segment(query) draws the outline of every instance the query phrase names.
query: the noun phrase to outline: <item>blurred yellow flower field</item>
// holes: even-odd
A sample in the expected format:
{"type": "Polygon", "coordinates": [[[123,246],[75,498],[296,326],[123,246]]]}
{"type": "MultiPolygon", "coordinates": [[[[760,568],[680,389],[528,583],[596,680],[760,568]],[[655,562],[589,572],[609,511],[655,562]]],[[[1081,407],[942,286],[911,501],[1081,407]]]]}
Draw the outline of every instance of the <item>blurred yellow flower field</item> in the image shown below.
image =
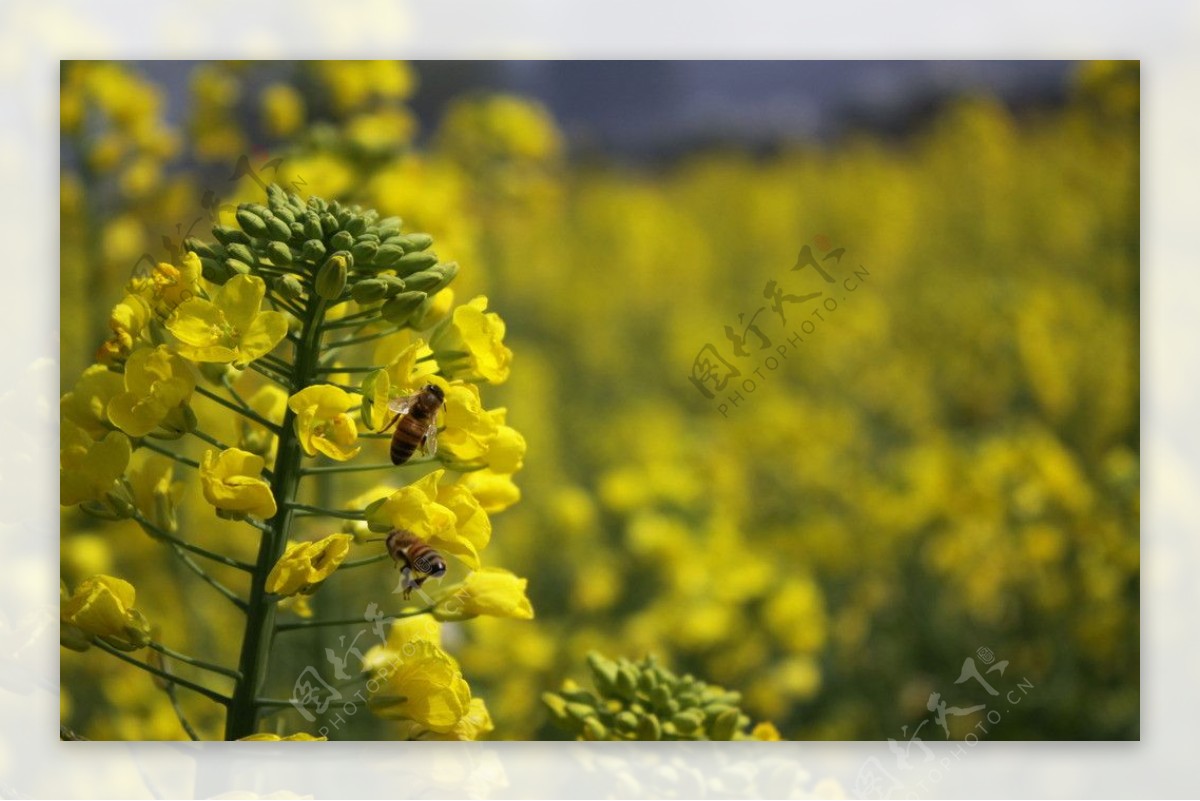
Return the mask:
{"type": "Polygon", "coordinates": [[[462,92],[429,131],[414,108],[423,65],[386,62],[198,64],[185,91],[157,85],[139,64],[64,63],[62,77],[62,726],[89,739],[375,739],[896,739],[1036,739],[1136,739],[1139,734],[1139,102],[1136,64],[1082,63],[1060,105],[1018,113],[985,94],[958,97],[902,138],[862,132],[822,146],[796,139],[759,153],[729,145],[696,148],[642,167],[571,155],[570,138],[543,105],[511,94],[462,92]],[[396,403],[429,385],[445,398],[430,424],[396,403]],[[415,455],[397,467],[388,458],[397,415],[415,455]],[[407,529],[422,547],[390,555],[385,537],[407,529]],[[421,570],[424,547],[447,557],[445,576],[421,570]],[[1010,692],[1002,722],[987,715],[1010,692]]]}

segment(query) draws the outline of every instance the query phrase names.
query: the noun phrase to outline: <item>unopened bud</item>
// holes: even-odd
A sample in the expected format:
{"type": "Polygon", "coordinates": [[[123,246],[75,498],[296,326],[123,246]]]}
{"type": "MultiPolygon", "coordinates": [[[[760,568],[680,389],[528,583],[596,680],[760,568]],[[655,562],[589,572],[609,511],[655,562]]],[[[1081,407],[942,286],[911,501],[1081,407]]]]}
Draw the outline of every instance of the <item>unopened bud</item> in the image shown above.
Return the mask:
{"type": "Polygon", "coordinates": [[[395,325],[404,325],[426,300],[426,293],[415,291],[405,291],[386,301],[381,308],[381,313],[385,320],[395,325]]]}
{"type": "Polygon", "coordinates": [[[337,232],[330,238],[330,245],[336,250],[344,250],[348,251],[354,246],[354,237],[348,232],[343,230],[337,232]]]}
{"type": "Polygon", "coordinates": [[[377,279],[368,279],[356,282],[351,288],[351,296],[358,303],[365,304],[383,300],[388,294],[388,285],[385,281],[377,279]]]}
{"type": "Polygon", "coordinates": [[[329,258],[321,268],[316,277],[315,288],[318,295],[327,300],[335,300],[339,298],[346,285],[348,270],[348,253],[340,251],[329,258]]]}
{"type": "Polygon", "coordinates": [[[313,263],[319,263],[325,258],[327,251],[325,245],[320,239],[315,238],[307,240],[303,245],[301,255],[303,260],[313,263]]]}
{"type": "Polygon", "coordinates": [[[437,255],[431,252],[425,251],[421,252],[407,253],[396,262],[395,267],[398,273],[403,277],[419,271],[427,269],[437,263],[437,255]]]}
{"type": "Polygon", "coordinates": [[[264,220],[246,209],[241,209],[236,212],[236,219],[239,225],[245,233],[253,237],[269,237],[269,232],[264,220]]]}
{"type": "Polygon", "coordinates": [[[212,228],[212,232],[215,239],[223,245],[227,246],[233,243],[249,244],[251,240],[249,236],[243,231],[237,228],[221,225],[217,225],[212,228]]]}
{"type": "Polygon", "coordinates": [[[274,288],[283,299],[293,301],[300,301],[303,297],[304,289],[300,280],[295,275],[285,275],[277,278],[274,282],[274,288]]]}
{"type": "Polygon", "coordinates": [[[290,247],[282,242],[274,241],[267,244],[266,251],[272,262],[276,265],[283,266],[291,264],[293,260],[293,255],[290,247]]]}

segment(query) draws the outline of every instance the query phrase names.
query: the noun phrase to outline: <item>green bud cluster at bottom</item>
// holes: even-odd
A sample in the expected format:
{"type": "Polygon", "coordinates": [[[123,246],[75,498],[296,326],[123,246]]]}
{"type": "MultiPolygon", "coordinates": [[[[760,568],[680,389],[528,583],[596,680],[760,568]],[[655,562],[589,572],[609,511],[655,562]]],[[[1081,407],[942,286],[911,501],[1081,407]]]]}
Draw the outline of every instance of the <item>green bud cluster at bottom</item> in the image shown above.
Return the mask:
{"type": "Polygon", "coordinates": [[[568,681],[559,693],[543,693],[542,699],[556,723],[579,739],[590,740],[729,740],[743,738],[750,720],[739,708],[740,694],[700,681],[689,675],[677,676],[648,657],[636,663],[620,657],[614,662],[594,652],[587,657],[597,695],[568,681]]]}

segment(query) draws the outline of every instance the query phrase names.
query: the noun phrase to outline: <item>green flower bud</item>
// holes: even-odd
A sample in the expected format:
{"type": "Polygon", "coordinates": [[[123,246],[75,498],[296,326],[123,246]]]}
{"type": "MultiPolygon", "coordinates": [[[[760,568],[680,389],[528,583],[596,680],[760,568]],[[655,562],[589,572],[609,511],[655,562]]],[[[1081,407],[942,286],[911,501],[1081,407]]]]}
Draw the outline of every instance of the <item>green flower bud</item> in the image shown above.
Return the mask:
{"type": "Polygon", "coordinates": [[[264,221],[258,216],[245,209],[241,209],[236,212],[236,219],[239,225],[246,234],[255,237],[268,237],[269,233],[268,229],[264,221]]]}
{"type": "Polygon", "coordinates": [[[588,653],[587,661],[593,675],[595,685],[602,695],[611,695],[614,691],[617,680],[617,665],[596,652],[588,653]]]}
{"type": "Polygon", "coordinates": [[[364,264],[370,263],[374,258],[379,246],[375,240],[368,240],[356,242],[351,249],[356,262],[364,264]]]}
{"type": "Polygon", "coordinates": [[[270,209],[276,218],[282,221],[290,226],[292,223],[296,222],[296,218],[292,210],[285,205],[276,206],[272,204],[270,209]]]}
{"type": "Polygon", "coordinates": [[[566,702],[559,696],[554,693],[548,692],[544,692],[541,697],[543,704],[547,707],[557,723],[564,724],[569,721],[566,709],[566,702]]]}
{"type": "Polygon", "coordinates": [[[620,665],[617,670],[617,677],[615,689],[616,694],[626,699],[631,700],[636,697],[637,685],[637,675],[632,667],[625,665],[620,665]]]}
{"type": "Polygon", "coordinates": [[[360,304],[366,304],[383,300],[388,294],[388,285],[385,281],[377,279],[360,280],[351,287],[351,297],[360,304]]]}
{"type": "Polygon", "coordinates": [[[215,239],[223,245],[227,246],[232,243],[250,244],[251,238],[243,231],[237,228],[221,225],[217,225],[212,228],[212,232],[215,239]]]}
{"type": "Polygon", "coordinates": [[[638,724],[637,731],[637,739],[643,741],[657,741],[661,739],[662,735],[662,728],[656,716],[651,713],[642,717],[638,724]]]}
{"type": "Polygon", "coordinates": [[[354,216],[349,220],[345,226],[346,231],[353,236],[357,236],[365,232],[367,227],[367,220],[361,216],[354,216]]]}
{"type": "Polygon", "coordinates": [[[353,237],[349,232],[342,230],[334,234],[330,239],[330,246],[335,250],[344,250],[348,251],[353,247],[354,241],[353,237]]]}
{"type": "Polygon", "coordinates": [[[396,216],[380,219],[377,228],[378,235],[382,239],[400,232],[403,222],[401,218],[396,216]]]}
{"type": "Polygon", "coordinates": [[[201,257],[216,258],[221,255],[214,247],[194,237],[189,237],[184,239],[183,246],[185,251],[193,253],[201,257]]]}
{"type": "Polygon", "coordinates": [[[290,240],[303,241],[306,237],[306,229],[302,222],[290,222],[289,229],[291,233],[290,240]]]}
{"type": "Polygon", "coordinates": [[[293,259],[293,254],[291,249],[286,243],[273,241],[268,244],[265,249],[273,264],[281,266],[291,265],[293,259]]]}
{"type": "Polygon", "coordinates": [[[404,280],[389,274],[382,274],[376,280],[382,281],[387,288],[387,297],[392,297],[406,290],[407,286],[404,280]]]}
{"type": "Polygon", "coordinates": [[[303,283],[294,275],[285,275],[275,279],[273,286],[276,291],[283,299],[291,301],[302,301],[304,293],[303,283]]]}
{"type": "Polygon", "coordinates": [[[331,236],[339,230],[339,225],[337,220],[332,214],[325,212],[320,215],[320,220],[323,233],[326,237],[331,236]]]}
{"type": "Polygon", "coordinates": [[[566,712],[569,716],[582,723],[594,715],[594,707],[584,704],[569,701],[565,703],[566,712]]]}
{"type": "Polygon", "coordinates": [[[335,300],[339,298],[346,285],[348,270],[348,253],[340,251],[329,258],[321,268],[316,276],[315,289],[318,295],[327,300],[335,300]]]}
{"type": "Polygon", "coordinates": [[[238,259],[231,258],[225,260],[224,264],[227,269],[231,271],[231,274],[246,275],[251,273],[251,266],[245,262],[238,259]]]}
{"type": "Polygon", "coordinates": [[[380,246],[377,250],[373,260],[373,266],[378,269],[388,269],[394,267],[404,255],[405,251],[398,245],[388,243],[380,246]]]}
{"type": "Polygon", "coordinates": [[[672,717],[671,722],[680,733],[687,735],[692,733],[700,729],[704,723],[704,716],[702,712],[693,709],[677,713],[672,717]]]}
{"type": "Polygon", "coordinates": [[[395,267],[397,271],[402,277],[418,271],[427,269],[437,263],[437,259],[436,254],[429,252],[417,252],[415,253],[409,253],[403,256],[396,262],[395,267]]]}
{"type": "Polygon", "coordinates": [[[583,734],[586,739],[592,741],[601,741],[608,738],[608,732],[605,726],[596,718],[592,717],[585,721],[583,734]]]}
{"type": "Polygon", "coordinates": [[[406,291],[400,293],[383,304],[380,311],[385,320],[395,325],[403,325],[416,312],[427,297],[426,293],[414,291],[406,291]]]}
{"type": "Polygon", "coordinates": [[[226,246],[227,257],[239,260],[246,264],[253,264],[256,260],[255,255],[247,245],[236,243],[226,246]]]}
{"type": "Polygon", "coordinates": [[[429,270],[416,272],[408,275],[403,279],[407,288],[411,290],[425,292],[428,294],[434,293],[435,289],[441,282],[442,276],[435,271],[429,270]]]}
{"type": "Polygon", "coordinates": [[[286,191],[279,184],[272,183],[267,186],[266,191],[268,200],[268,204],[273,211],[288,205],[291,199],[286,191]]]}
{"type": "Polygon", "coordinates": [[[276,217],[264,220],[268,237],[273,240],[283,242],[287,242],[292,238],[293,234],[290,224],[276,217]]]}
{"type": "Polygon", "coordinates": [[[228,281],[234,273],[226,267],[223,260],[219,261],[212,259],[201,257],[202,275],[205,280],[218,285],[222,285],[228,281]]]}
{"type": "Polygon", "coordinates": [[[725,741],[732,740],[739,721],[739,712],[735,709],[729,709],[716,717],[708,726],[709,739],[716,741],[725,741]]]}
{"type": "Polygon", "coordinates": [[[321,220],[317,213],[308,210],[303,217],[304,234],[305,238],[320,240],[324,238],[325,234],[322,229],[321,220]]]}
{"type": "Polygon", "coordinates": [[[400,246],[407,252],[419,252],[428,249],[433,243],[433,238],[429,235],[425,233],[411,233],[397,238],[396,243],[400,246]]]}
{"type": "Polygon", "coordinates": [[[622,711],[616,715],[615,720],[616,727],[625,732],[632,732],[636,730],[640,719],[633,713],[629,711],[622,711]]]}
{"type": "Polygon", "coordinates": [[[306,261],[313,263],[321,262],[325,257],[327,252],[324,243],[319,239],[314,238],[308,240],[302,245],[301,258],[306,261]]]}
{"type": "Polygon", "coordinates": [[[136,511],[136,507],[133,502],[132,496],[128,488],[122,484],[116,484],[114,488],[108,491],[105,496],[110,506],[119,518],[123,519],[132,517],[136,511]]]}

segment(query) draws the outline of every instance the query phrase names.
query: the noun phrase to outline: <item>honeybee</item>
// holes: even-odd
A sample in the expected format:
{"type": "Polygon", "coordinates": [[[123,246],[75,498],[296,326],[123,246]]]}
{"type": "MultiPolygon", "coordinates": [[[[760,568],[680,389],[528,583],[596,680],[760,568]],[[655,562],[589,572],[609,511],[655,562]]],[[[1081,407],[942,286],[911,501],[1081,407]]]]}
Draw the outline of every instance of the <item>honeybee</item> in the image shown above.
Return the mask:
{"type": "Polygon", "coordinates": [[[381,431],[385,431],[395,425],[395,431],[391,440],[390,455],[393,465],[400,465],[407,461],[419,446],[425,455],[433,456],[437,452],[437,433],[436,418],[439,408],[445,404],[444,390],[433,384],[427,384],[419,391],[409,396],[390,401],[389,409],[397,414],[381,431]]]}
{"type": "Polygon", "coordinates": [[[413,589],[417,589],[430,577],[439,578],[445,574],[447,569],[446,563],[441,554],[407,529],[396,529],[387,534],[386,543],[389,554],[401,566],[403,597],[407,601],[413,589]]]}

